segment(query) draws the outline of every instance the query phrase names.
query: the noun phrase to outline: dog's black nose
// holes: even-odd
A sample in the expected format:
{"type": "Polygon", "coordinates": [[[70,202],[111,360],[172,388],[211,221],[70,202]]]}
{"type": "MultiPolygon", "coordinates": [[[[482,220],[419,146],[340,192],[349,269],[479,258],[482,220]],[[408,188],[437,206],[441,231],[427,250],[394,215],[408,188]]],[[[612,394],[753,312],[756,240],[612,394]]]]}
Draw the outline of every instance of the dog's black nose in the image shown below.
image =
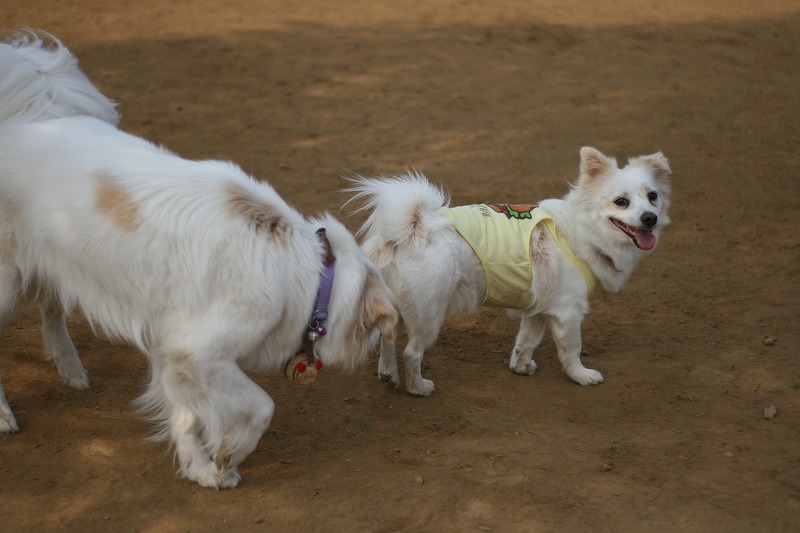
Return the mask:
{"type": "Polygon", "coordinates": [[[655,213],[651,212],[646,212],[641,215],[640,219],[643,224],[648,227],[652,227],[657,224],[658,217],[655,213]]]}

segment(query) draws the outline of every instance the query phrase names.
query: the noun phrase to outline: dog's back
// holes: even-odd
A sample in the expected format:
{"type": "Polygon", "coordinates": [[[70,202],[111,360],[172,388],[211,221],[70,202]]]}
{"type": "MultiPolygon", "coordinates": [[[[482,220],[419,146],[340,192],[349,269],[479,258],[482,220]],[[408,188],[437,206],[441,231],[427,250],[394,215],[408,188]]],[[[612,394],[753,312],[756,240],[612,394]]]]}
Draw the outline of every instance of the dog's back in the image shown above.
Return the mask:
{"type": "Polygon", "coordinates": [[[41,32],[18,32],[0,46],[0,127],[22,122],[27,123],[56,118],[75,116],[89,116],[116,125],[119,119],[114,102],[103,95],[79,69],[76,57],[56,38],[41,32]]]}

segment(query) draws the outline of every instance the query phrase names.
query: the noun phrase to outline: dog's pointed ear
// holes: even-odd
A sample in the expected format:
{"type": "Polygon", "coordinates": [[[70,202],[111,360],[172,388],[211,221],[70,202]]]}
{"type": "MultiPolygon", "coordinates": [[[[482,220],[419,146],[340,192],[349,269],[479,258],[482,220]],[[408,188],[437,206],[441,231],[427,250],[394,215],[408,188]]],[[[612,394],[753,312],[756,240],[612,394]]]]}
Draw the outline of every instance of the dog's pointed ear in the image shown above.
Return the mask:
{"type": "Polygon", "coordinates": [[[392,302],[389,289],[385,284],[381,275],[376,271],[369,270],[364,290],[362,320],[364,326],[368,331],[377,327],[384,338],[389,341],[393,341],[398,320],[398,314],[392,302]]]}
{"type": "Polygon", "coordinates": [[[595,179],[612,170],[617,168],[616,160],[613,158],[609,158],[596,149],[591,147],[583,147],[580,151],[581,162],[580,165],[580,172],[581,176],[590,179],[595,179]]]}
{"type": "Polygon", "coordinates": [[[632,158],[629,162],[630,165],[643,167],[652,174],[658,184],[659,188],[669,190],[669,177],[671,170],[668,160],[660,151],[653,154],[632,158]]]}

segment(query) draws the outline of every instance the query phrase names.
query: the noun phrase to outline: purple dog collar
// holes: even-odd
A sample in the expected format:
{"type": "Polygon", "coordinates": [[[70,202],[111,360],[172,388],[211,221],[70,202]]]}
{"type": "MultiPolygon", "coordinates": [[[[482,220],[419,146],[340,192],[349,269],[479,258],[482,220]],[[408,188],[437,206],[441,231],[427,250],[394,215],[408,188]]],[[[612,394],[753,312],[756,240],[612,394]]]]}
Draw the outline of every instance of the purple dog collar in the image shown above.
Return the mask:
{"type": "Polygon", "coordinates": [[[314,342],[319,336],[323,336],[328,332],[323,324],[328,317],[328,306],[330,299],[333,285],[335,270],[335,259],[329,242],[326,237],[326,229],[320,228],[317,233],[325,248],[324,268],[322,273],[319,291],[317,297],[314,310],[307,333],[308,340],[314,342]]]}
{"type": "Polygon", "coordinates": [[[285,368],[285,375],[289,380],[299,384],[308,384],[314,381],[322,367],[322,361],[317,359],[314,349],[314,343],[319,337],[328,334],[324,324],[328,316],[328,306],[330,299],[333,285],[335,270],[335,257],[323,227],[316,232],[325,249],[325,253],[319,291],[316,300],[313,314],[306,330],[304,342],[304,349],[299,352],[288,362],[285,368]]]}

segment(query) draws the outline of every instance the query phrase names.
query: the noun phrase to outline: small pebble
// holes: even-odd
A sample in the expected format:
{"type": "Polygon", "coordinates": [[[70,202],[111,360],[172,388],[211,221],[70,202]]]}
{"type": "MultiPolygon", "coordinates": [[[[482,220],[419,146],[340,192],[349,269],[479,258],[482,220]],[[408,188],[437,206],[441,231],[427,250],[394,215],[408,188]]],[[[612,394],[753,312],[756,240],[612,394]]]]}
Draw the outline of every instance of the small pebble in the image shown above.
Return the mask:
{"type": "Polygon", "coordinates": [[[725,456],[729,458],[733,458],[734,456],[733,452],[727,451],[724,454],[725,456]]]}
{"type": "Polygon", "coordinates": [[[772,346],[776,343],[776,339],[771,337],[766,337],[764,341],[764,345],[768,346],[772,346]]]}
{"type": "Polygon", "coordinates": [[[763,415],[765,419],[772,419],[777,415],[777,411],[776,406],[772,405],[770,406],[765,408],[763,414],[763,415]]]}
{"type": "Polygon", "coordinates": [[[613,470],[613,466],[610,464],[604,464],[602,468],[601,467],[601,472],[608,472],[612,470],[613,470]]]}
{"type": "Polygon", "coordinates": [[[423,477],[421,476],[415,476],[414,478],[414,482],[421,485],[424,484],[425,481],[423,477]]]}

